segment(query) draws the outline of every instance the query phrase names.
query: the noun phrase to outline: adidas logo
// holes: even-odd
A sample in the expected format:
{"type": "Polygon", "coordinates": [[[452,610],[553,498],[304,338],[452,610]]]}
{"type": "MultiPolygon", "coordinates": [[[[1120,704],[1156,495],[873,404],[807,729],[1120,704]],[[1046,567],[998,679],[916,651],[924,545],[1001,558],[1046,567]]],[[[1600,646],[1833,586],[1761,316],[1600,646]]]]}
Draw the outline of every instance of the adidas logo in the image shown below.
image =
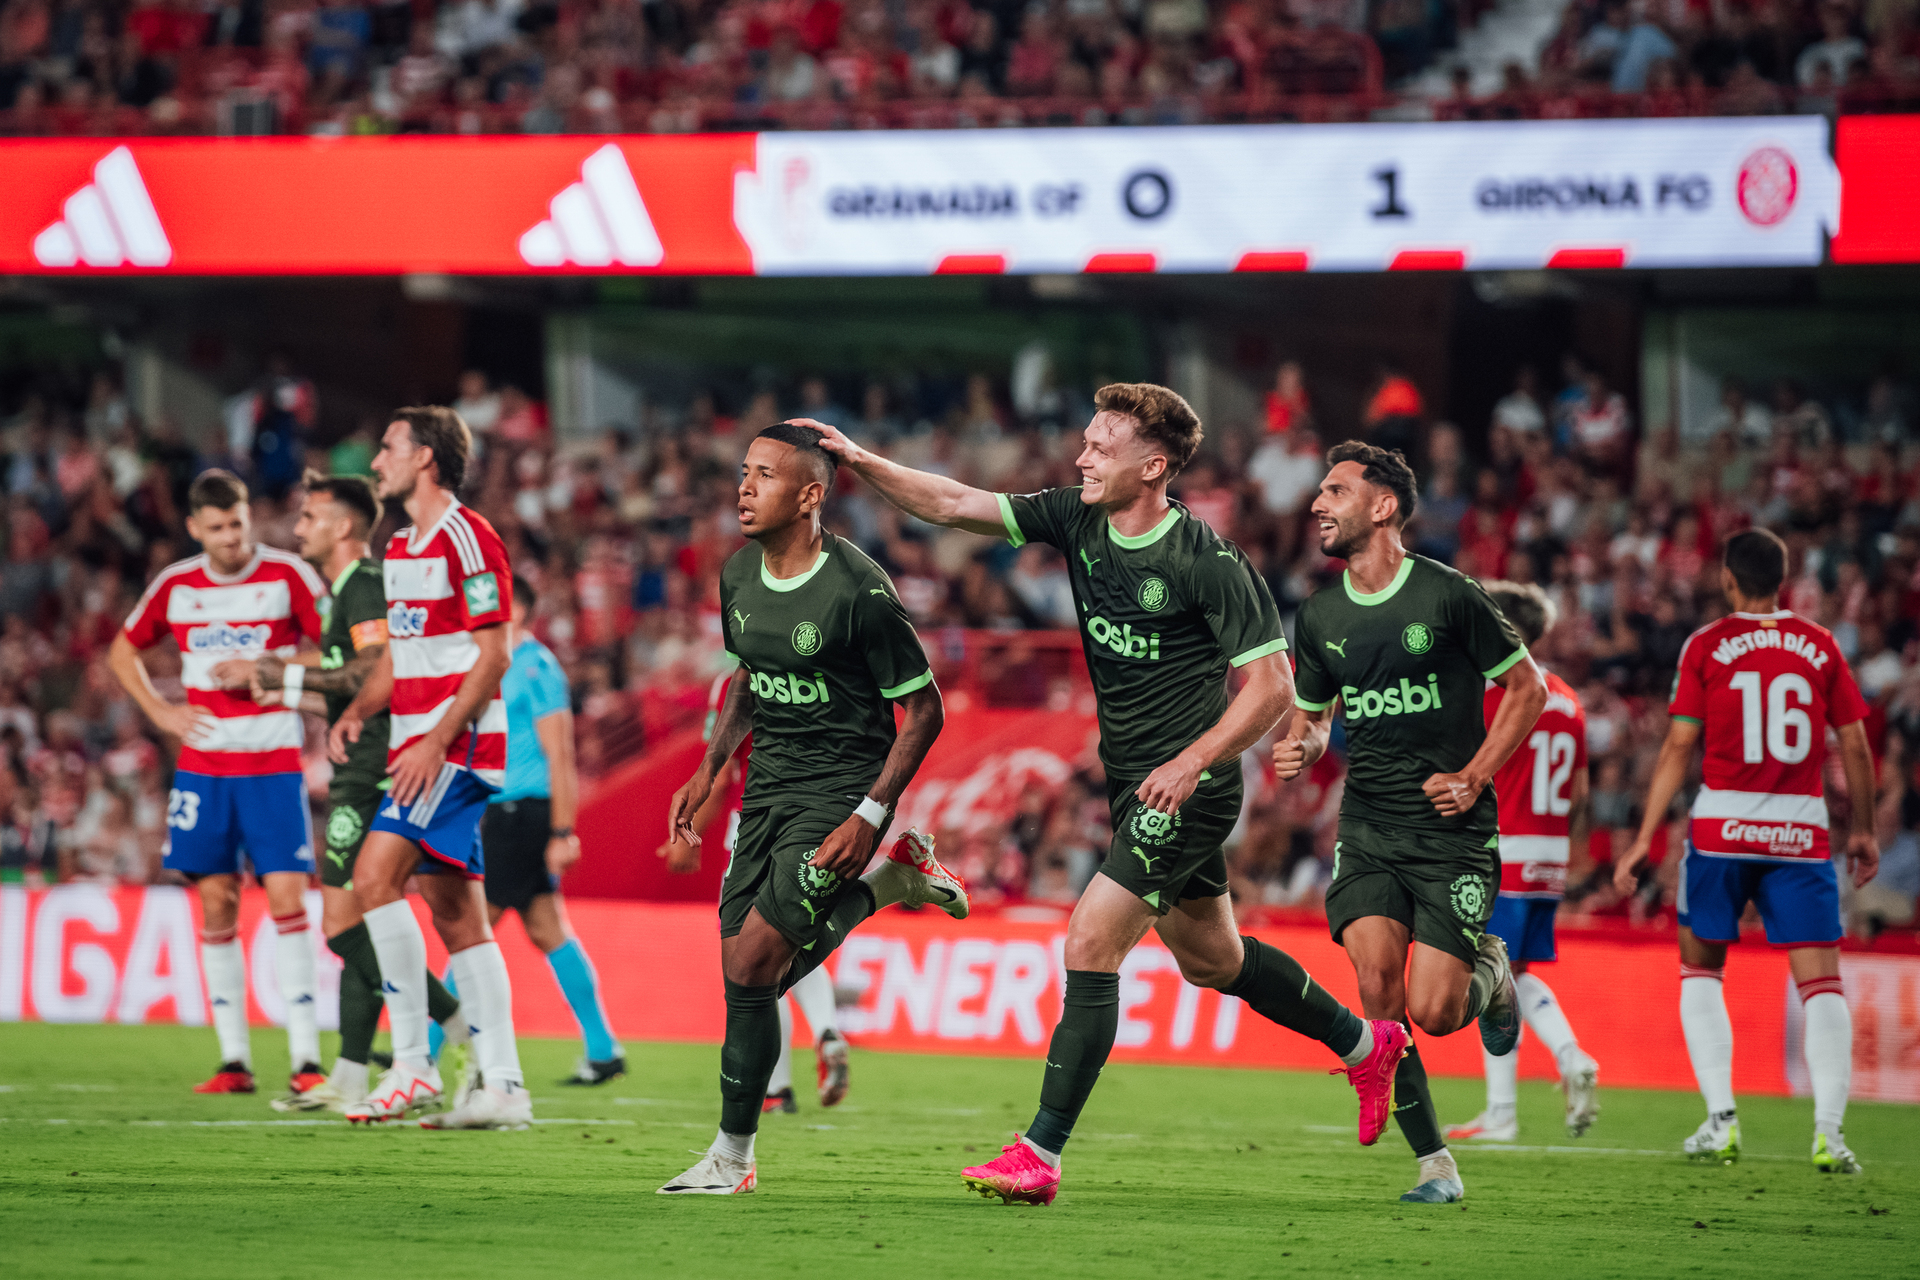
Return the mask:
{"type": "Polygon", "coordinates": [[[81,266],[108,268],[124,266],[163,267],[171,262],[172,250],[132,153],[124,145],[111,151],[94,166],[94,179],[65,200],[62,218],[38,233],[33,245],[36,259],[42,266],[58,268],[81,266]]]}
{"type": "Polygon", "coordinates": [[[631,267],[658,267],[665,253],[622,150],[610,142],[582,163],[582,181],[568,186],[549,201],[550,219],[541,221],[522,235],[518,245],[524,262],[533,267],[603,267],[617,263],[631,267]]]}

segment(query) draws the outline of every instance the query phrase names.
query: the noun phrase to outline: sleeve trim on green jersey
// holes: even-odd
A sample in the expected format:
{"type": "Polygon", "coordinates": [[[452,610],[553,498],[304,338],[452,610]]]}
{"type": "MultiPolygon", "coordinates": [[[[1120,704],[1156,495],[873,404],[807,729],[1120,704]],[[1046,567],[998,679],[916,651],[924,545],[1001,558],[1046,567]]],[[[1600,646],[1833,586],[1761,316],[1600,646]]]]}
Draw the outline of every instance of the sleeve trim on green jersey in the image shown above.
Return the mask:
{"type": "Polygon", "coordinates": [[[1522,646],[1497,665],[1483,673],[1484,677],[1488,679],[1496,679],[1529,655],[1526,648],[1522,646]]]}
{"type": "Polygon", "coordinates": [[[1317,702],[1300,697],[1296,693],[1295,704],[1300,709],[1316,713],[1328,709],[1332,704],[1332,700],[1317,702]]]}
{"type": "Polygon", "coordinates": [[[1246,651],[1230,659],[1230,665],[1236,668],[1241,667],[1259,658],[1267,656],[1273,653],[1285,651],[1288,647],[1284,636],[1246,651]]]}
{"type": "Polygon", "coordinates": [[[723,651],[725,657],[737,666],[742,665],[742,659],[736,654],[729,649],[723,651]]]}
{"type": "Polygon", "coordinates": [[[880,689],[881,696],[890,700],[896,700],[920,689],[932,683],[933,677],[930,669],[918,676],[894,687],[880,689]]]}
{"type": "Polygon", "coordinates": [[[1012,508],[1009,495],[1001,493],[995,495],[1006,532],[1006,539],[1014,549],[1023,546],[1027,540],[1020,528],[1012,508]]]}
{"type": "Polygon", "coordinates": [[[1697,727],[1704,725],[1702,720],[1691,716],[1681,715],[1676,715],[1671,717],[1673,720],[1686,722],[1694,725],[1697,727]]]}

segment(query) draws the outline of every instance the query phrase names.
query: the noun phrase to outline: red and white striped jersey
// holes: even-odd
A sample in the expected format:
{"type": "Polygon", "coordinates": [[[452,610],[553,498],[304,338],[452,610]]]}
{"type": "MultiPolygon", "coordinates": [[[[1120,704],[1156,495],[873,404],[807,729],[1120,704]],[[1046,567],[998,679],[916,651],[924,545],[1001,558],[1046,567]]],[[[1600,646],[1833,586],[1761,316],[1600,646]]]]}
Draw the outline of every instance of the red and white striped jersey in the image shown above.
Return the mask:
{"type": "MultiPolygon", "coordinates": [[[[1501,894],[1555,899],[1564,893],[1570,846],[1569,836],[1573,778],[1589,766],[1585,713],[1576,693],[1558,675],[1548,672],[1546,704],[1528,737],[1495,775],[1494,785],[1498,801],[1499,847],[1502,866],[1501,894]]],[[[1488,724],[1492,722],[1506,690],[1491,683],[1485,694],[1484,711],[1488,724]]]]}
{"type": "Polygon", "coordinates": [[[1693,805],[1690,836],[1695,852],[1711,856],[1793,861],[1829,859],[1828,814],[1823,791],[1826,729],[1862,720],[1868,710],[1851,672],[1827,630],[1785,611],[1767,615],[1736,613],[1693,633],[1682,650],[1669,714],[1704,726],[1703,785],[1693,805]]]}
{"type": "MultiPolygon", "coordinates": [[[[480,656],[474,630],[508,622],[511,605],[511,573],[503,540],[486,520],[454,500],[434,527],[423,535],[410,526],[396,532],[387,547],[383,567],[393,685],[388,763],[409,745],[432,730],[446,714],[464,678],[480,656]]],[[[476,723],[466,727],[451,741],[445,758],[496,789],[503,784],[506,761],[507,714],[497,688],[476,723]]]]}
{"type": "Polygon", "coordinates": [[[247,566],[234,576],[216,574],[204,554],[170,565],[154,578],[125,623],[125,634],[137,650],[153,646],[170,630],[180,650],[188,703],[212,714],[216,725],[197,743],[183,744],[177,767],[186,772],[218,776],[250,776],[300,772],[303,729],[299,713],[283,707],[257,705],[246,691],[230,692],[214,686],[212,667],[227,659],[253,659],[268,653],[291,659],[302,636],[317,641],[323,628],[317,604],[325,589],[317,573],[295,554],[259,545],[247,566]]]}

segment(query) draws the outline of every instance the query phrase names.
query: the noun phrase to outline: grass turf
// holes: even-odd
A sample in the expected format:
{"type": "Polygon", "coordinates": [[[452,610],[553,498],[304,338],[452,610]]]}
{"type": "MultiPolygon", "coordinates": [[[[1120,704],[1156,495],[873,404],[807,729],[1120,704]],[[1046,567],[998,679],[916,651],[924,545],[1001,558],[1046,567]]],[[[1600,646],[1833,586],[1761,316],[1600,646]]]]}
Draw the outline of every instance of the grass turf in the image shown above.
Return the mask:
{"type": "MultiPolygon", "coordinates": [[[[1806,1159],[1812,1115],[1806,1100],[1744,1099],[1745,1160],[1733,1168],[1687,1164],[1676,1147],[1700,1118],[1695,1094],[1605,1091],[1603,1116],[1585,1140],[1564,1137],[1557,1094],[1540,1082],[1523,1084],[1521,1146],[1457,1150],[1470,1197],[1463,1206],[1399,1205],[1415,1166],[1395,1132],[1367,1151],[1352,1141],[1352,1097],[1341,1080],[1295,1073],[1109,1066],[1069,1151],[1065,1189],[1053,1208],[1001,1207],[964,1191],[957,1168],[989,1158],[1030,1115],[1040,1076],[1035,1061],[854,1053],[852,1095],[840,1109],[767,1116],[758,1150],[761,1190],[751,1197],[664,1199],[653,1188],[691,1164],[715,1128],[717,1047],[631,1044],[629,1077],[597,1089],[558,1088],[577,1046],[535,1039],[521,1045],[542,1123],[524,1134],[428,1133],[413,1127],[354,1132],[336,1118],[289,1125],[258,1096],[195,1097],[188,1089],[214,1065],[211,1030],[0,1024],[0,1272],[12,1277],[318,1277],[401,1272],[442,1276],[980,1275],[1246,1277],[1293,1274],[1645,1277],[1701,1272],[1761,1276],[1912,1274],[1920,1198],[1920,1108],[1855,1103],[1848,1133],[1869,1171],[1858,1179],[1818,1176],[1806,1159]]],[[[1461,1120],[1479,1109],[1478,1081],[1434,1081],[1444,1119],[1461,1120]]],[[[255,1033],[263,1085],[285,1079],[284,1037],[255,1033]]]]}

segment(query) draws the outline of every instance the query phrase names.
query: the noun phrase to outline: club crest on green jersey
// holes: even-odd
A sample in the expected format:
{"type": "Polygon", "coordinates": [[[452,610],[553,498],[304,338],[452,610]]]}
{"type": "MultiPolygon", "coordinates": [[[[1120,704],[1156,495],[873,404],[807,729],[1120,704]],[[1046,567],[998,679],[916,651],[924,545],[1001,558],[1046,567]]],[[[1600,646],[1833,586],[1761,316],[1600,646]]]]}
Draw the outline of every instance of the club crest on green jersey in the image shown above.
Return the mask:
{"type": "Polygon", "coordinates": [[[327,821],[325,833],[328,844],[334,848],[344,850],[355,844],[363,834],[363,822],[358,812],[350,806],[341,805],[334,808],[327,821]]]}
{"type": "Polygon", "coordinates": [[[796,652],[802,656],[811,656],[821,648],[822,636],[819,628],[810,621],[803,621],[797,625],[792,634],[792,645],[796,652]]]}
{"type": "Polygon", "coordinates": [[[1422,623],[1415,622],[1407,626],[1403,632],[1402,643],[1407,652],[1418,655],[1428,652],[1433,646],[1433,635],[1429,627],[1422,623]]]}
{"type": "Polygon", "coordinates": [[[1484,920],[1490,912],[1491,908],[1485,877],[1468,874],[1457,877],[1450,887],[1450,902],[1455,915],[1461,919],[1478,923],[1484,920]]]}
{"type": "Polygon", "coordinates": [[[1181,820],[1178,813],[1168,814],[1149,807],[1142,807],[1135,812],[1129,822],[1129,832],[1135,840],[1152,845],[1162,845],[1170,841],[1179,828],[1181,820]]]}
{"type": "Polygon", "coordinates": [[[1150,577],[1141,584],[1137,598],[1142,608],[1149,612],[1158,612],[1168,603],[1169,594],[1165,582],[1157,577],[1150,577]]]}

